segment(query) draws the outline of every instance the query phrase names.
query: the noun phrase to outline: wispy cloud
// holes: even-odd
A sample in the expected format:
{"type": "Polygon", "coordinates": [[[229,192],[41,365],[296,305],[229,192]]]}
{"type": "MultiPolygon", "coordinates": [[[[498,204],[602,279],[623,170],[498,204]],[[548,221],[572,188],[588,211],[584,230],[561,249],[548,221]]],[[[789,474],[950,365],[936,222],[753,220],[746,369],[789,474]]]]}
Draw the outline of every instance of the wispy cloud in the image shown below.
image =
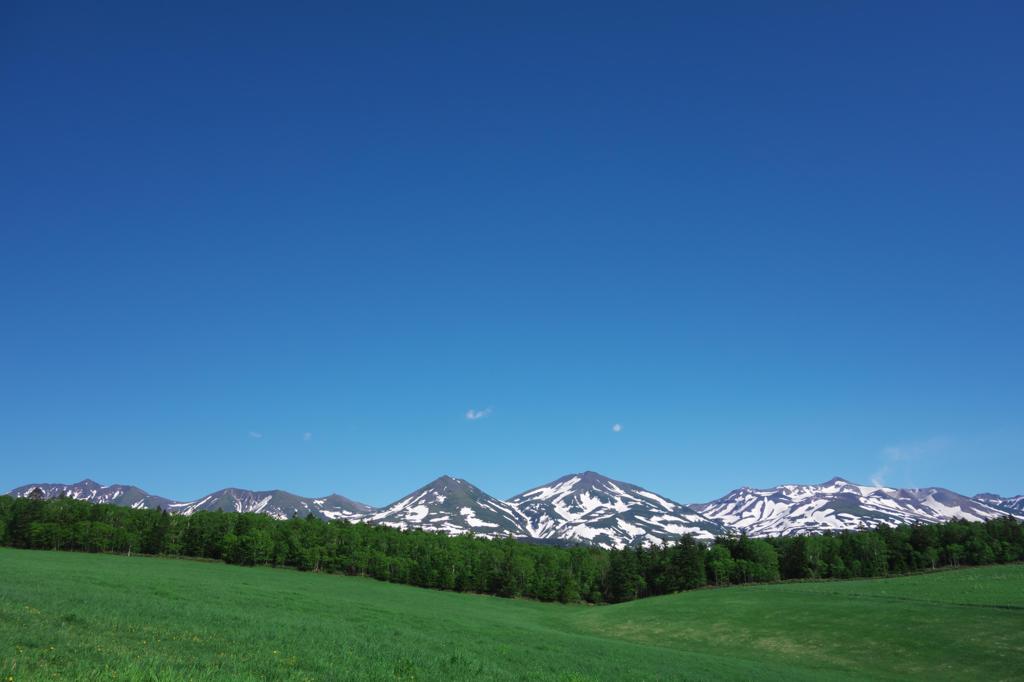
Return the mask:
{"type": "Polygon", "coordinates": [[[616,433],[621,432],[623,428],[621,424],[620,423],[616,423],[612,425],[611,430],[616,433]]]}
{"type": "Polygon", "coordinates": [[[313,436],[312,432],[304,432],[302,437],[303,441],[307,441],[307,442],[312,440],[313,436]]]}
{"type": "Polygon", "coordinates": [[[876,486],[884,486],[886,478],[896,464],[926,456],[942,450],[949,446],[950,440],[944,437],[933,437],[928,439],[909,443],[885,446],[881,451],[882,462],[879,468],[872,476],[872,483],[876,486]]]}
{"type": "Polygon", "coordinates": [[[253,431],[249,431],[248,433],[249,437],[256,439],[262,439],[264,436],[264,434],[260,432],[253,431]]]}
{"type": "Polygon", "coordinates": [[[468,420],[478,420],[490,416],[494,408],[489,407],[479,410],[470,408],[465,414],[465,418],[468,420]]]}

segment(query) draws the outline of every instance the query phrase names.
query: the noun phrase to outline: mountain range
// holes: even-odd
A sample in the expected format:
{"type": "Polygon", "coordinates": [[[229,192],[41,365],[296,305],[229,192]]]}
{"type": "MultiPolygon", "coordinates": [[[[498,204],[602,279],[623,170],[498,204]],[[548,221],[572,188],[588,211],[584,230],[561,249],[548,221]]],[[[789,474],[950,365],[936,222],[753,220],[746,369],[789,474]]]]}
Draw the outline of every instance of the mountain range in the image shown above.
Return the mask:
{"type": "Polygon", "coordinates": [[[695,510],[729,528],[754,536],[790,535],[871,527],[882,524],[893,525],[920,523],[937,523],[957,518],[973,521],[981,521],[1007,515],[1016,515],[1024,520],[1024,509],[1012,509],[1012,501],[988,493],[986,502],[981,495],[969,498],[944,488],[899,489],[855,484],[840,478],[835,478],[819,485],[782,485],[767,489],[739,488],[712,502],[692,505],[695,510]]]}
{"type": "Polygon", "coordinates": [[[102,485],[89,479],[72,484],[28,484],[11,490],[9,495],[23,497],[38,489],[46,499],[63,496],[92,502],[153,509],[187,515],[200,511],[256,512],[280,519],[310,515],[326,520],[344,520],[454,534],[471,533],[488,538],[509,537],[538,542],[597,545],[605,548],[668,543],[684,534],[707,540],[728,533],[745,533],[751,536],[794,535],[913,523],[935,523],[959,518],[976,522],[1008,515],[1024,520],[1024,496],[1006,498],[986,492],[970,498],[943,488],[900,489],[860,485],[838,478],[816,485],[786,484],[767,489],[739,488],[714,501],[685,505],[636,486],[590,471],[568,475],[505,500],[497,499],[463,479],[442,476],[389,505],[377,508],[334,494],[319,498],[302,497],[282,490],[255,491],[233,488],[219,490],[194,501],[181,502],[154,495],[131,485],[102,485]]]}

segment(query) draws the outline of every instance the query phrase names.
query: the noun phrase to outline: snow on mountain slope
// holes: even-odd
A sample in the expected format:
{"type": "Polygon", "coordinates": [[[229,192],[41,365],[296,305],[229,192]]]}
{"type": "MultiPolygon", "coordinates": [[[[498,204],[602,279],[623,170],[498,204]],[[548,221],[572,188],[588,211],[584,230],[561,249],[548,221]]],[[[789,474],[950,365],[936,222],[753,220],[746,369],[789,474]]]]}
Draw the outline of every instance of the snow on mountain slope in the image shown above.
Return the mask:
{"type": "Polygon", "coordinates": [[[548,484],[522,493],[509,500],[527,520],[526,529],[530,537],[574,543],[578,542],[607,547],[622,547],[640,544],[660,544],[672,541],[682,535],[691,535],[705,540],[723,532],[721,525],[685,506],[631,484],[615,481],[592,471],[562,477],[548,484]]]}
{"type": "Polygon", "coordinates": [[[513,537],[565,544],[585,543],[608,548],[670,542],[684,534],[706,540],[729,531],[757,536],[790,535],[913,523],[934,523],[960,518],[976,522],[1010,514],[1024,521],[1024,496],[1006,498],[986,493],[969,498],[943,488],[901,489],[858,485],[839,478],[817,485],[782,485],[767,489],[740,488],[713,502],[686,506],[646,490],[590,471],[563,477],[502,502],[461,479],[443,476],[383,509],[376,509],[339,495],[308,499],[281,490],[261,491],[227,488],[190,502],[177,502],[128,485],[103,485],[87,479],[74,484],[32,484],[13,489],[9,494],[23,498],[38,488],[45,499],[64,495],[74,499],[139,508],[159,508],[182,515],[215,510],[262,513],[281,519],[311,514],[326,521],[340,519],[454,534],[471,533],[486,537],[513,537]]]}
{"type": "Polygon", "coordinates": [[[994,508],[1002,510],[1019,518],[1024,519],[1024,495],[1020,495],[1007,498],[991,493],[982,493],[977,495],[973,496],[973,500],[994,508]]]}
{"type": "Polygon", "coordinates": [[[17,497],[26,497],[38,487],[46,500],[64,495],[73,499],[85,500],[96,503],[152,509],[161,508],[172,513],[188,515],[200,510],[211,511],[219,509],[224,511],[265,513],[278,519],[287,519],[294,515],[305,516],[310,513],[327,520],[342,518],[356,519],[369,512],[372,508],[339,495],[332,495],[322,498],[304,498],[279,490],[259,492],[233,488],[222,489],[192,502],[179,502],[149,494],[137,487],[120,485],[103,486],[89,479],[73,484],[32,484],[13,489],[10,494],[17,497]]]}
{"type": "Polygon", "coordinates": [[[30,484],[13,489],[9,494],[14,497],[26,497],[34,490],[38,488],[46,499],[56,498],[64,496],[74,499],[87,501],[99,504],[112,504],[137,508],[152,508],[161,507],[165,509],[174,502],[162,497],[151,495],[138,487],[118,484],[104,486],[90,479],[85,479],[77,483],[69,484],[52,483],[30,484]]]}
{"type": "Polygon", "coordinates": [[[172,503],[167,507],[170,512],[189,515],[198,511],[210,511],[219,510],[231,512],[263,513],[278,519],[286,519],[296,516],[304,517],[309,514],[326,520],[343,519],[354,520],[373,510],[372,508],[339,495],[331,495],[324,498],[304,498],[282,490],[262,491],[254,491],[232,488],[227,488],[210,494],[196,501],[172,503]]]}
{"type": "Polygon", "coordinates": [[[851,530],[864,527],[875,527],[881,524],[935,523],[960,518],[970,521],[981,521],[1005,515],[1004,511],[942,488],[902,489],[857,485],[838,477],[818,485],[783,485],[767,489],[740,488],[712,502],[692,505],[694,509],[736,531],[755,536],[790,535],[828,531],[851,530]]]}
{"type": "Polygon", "coordinates": [[[473,533],[484,537],[503,537],[527,535],[524,519],[515,507],[489,495],[464,480],[445,475],[388,506],[364,517],[364,522],[396,527],[401,529],[418,528],[429,531],[437,531],[453,534],[473,533]]]}

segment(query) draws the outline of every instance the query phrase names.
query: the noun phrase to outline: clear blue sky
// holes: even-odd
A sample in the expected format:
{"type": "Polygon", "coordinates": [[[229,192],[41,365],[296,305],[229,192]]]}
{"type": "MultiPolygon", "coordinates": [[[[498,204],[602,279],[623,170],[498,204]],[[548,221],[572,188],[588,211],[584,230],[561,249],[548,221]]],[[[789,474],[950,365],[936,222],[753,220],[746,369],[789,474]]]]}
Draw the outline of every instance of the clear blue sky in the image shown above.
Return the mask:
{"type": "Polygon", "coordinates": [[[320,495],[334,491],[374,504],[386,503],[444,472],[465,478],[501,498],[575,470],[593,469],[686,502],[710,499],[739,486],[847,479],[1009,494],[1024,492],[1024,11],[1019,3],[611,3],[361,3],[276,5],[7,2],[0,11],[0,490],[36,480],[123,482],[183,500],[229,485],[320,495]]]}

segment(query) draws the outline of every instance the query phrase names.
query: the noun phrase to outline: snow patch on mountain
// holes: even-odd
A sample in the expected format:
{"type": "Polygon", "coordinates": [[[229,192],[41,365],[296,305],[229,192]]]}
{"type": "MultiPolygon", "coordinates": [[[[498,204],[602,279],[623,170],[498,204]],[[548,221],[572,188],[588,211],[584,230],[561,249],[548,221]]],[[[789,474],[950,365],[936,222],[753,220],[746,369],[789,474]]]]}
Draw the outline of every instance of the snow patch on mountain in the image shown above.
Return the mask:
{"type": "Polygon", "coordinates": [[[613,480],[594,472],[588,471],[577,474],[570,474],[550,483],[527,491],[509,500],[527,520],[526,529],[529,537],[570,543],[581,542],[607,547],[622,547],[640,544],[661,544],[672,541],[684,534],[707,540],[723,530],[719,524],[704,517],[691,509],[631,484],[613,480]]]}
{"type": "Polygon", "coordinates": [[[991,493],[982,493],[974,496],[972,499],[986,505],[1006,512],[1019,518],[1024,518],[1024,495],[1019,495],[1011,497],[1004,497],[991,493]]]}
{"type": "Polygon", "coordinates": [[[261,491],[226,488],[186,503],[152,495],[135,486],[103,485],[89,479],[73,484],[32,484],[13,489],[9,494],[24,498],[38,488],[44,498],[62,497],[143,509],[161,508],[171,513],[188,515],[203,511],[218,511],[260,513],[281,519],[311,515],[326,520],[343,520],[454,534],[470,533],[489,538],[508,537],[565,544],[581,543],[610,548],[669,543],[686,534],[704,540],[727,532],[746,533],[752,536],[791,535],[872,528],[882,524],[937,523],[959,518],[973,522],[1010,515],[1024,521],[1024,494],[1008,498],[986,492],[969,498],[944,488],[899,489],[856,484],[838,477],[817,485],[788,484],[766,489],[740,488],[712,502],[686,506],[637,486],[589,471],[568,475],[504,501],[491,496],[462,479],[444,476],[379,510],[338,495],[307,499],[281,490],[261,491]]]}
{"type": "Polygon", "coordinates": [[[740,488],[712,502],[692,505],[694,509],[732,529],[754,536],[789,535],[870,528],[885,524],[937,523],[957,518],[973,521],[983,521],[1005,515],[1005,511],[942,488],[902,489],[860,485],[838,478],[816,485],[783,485],[768,489],[740,488]]]}
{"type": "Polygon", "coordinates": [[[448,476],[443,476],[390,505],[366,515],[361,519],[367,523],[385,525],[403,529],[419,528],[423,530],[456,534],[472,533],[486,537],[518,537],[524,534],[522,518],[514,507],[485,493],[466,481],[448,476]]]}
{"type": "Polygon", "coordinates": [[[338,495],[315,499],[302,497],[283,491],[254,491],[232,488],[226,488],[190,502],[179,502],[149,494],[137,487],[117,485],[104,486],[88,479],[73,484],[33,484],[17,488],[10,493],[15,496],[26,496],[38,487],[46,499],[64,496],[96,503],[114,504],[139,509],[153,509],[160,508],[175,514],[190,515],[198,511],[212,511],[219,510],[231,512],[263,513],[278,519],[286,519],[296,516],[304,517],[309,514],[328,520],[343,518],[356,519],[369,511],[370,507],[338,495]]]}

